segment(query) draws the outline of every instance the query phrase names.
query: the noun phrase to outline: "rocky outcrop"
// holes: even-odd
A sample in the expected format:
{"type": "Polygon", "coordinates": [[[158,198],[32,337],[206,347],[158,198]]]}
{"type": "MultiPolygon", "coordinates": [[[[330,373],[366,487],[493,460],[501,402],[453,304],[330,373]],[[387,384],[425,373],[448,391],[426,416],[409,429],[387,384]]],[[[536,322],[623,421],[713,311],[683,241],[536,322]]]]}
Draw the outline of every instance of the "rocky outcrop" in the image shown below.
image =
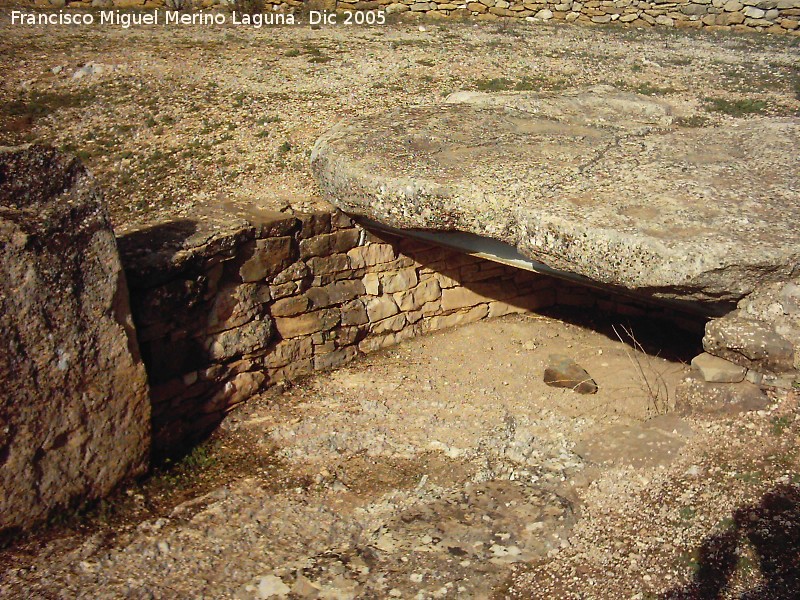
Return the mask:
{"type": "Polygon", "coordinates": [[[54,509],[106,494],[122,479],[142,471],[147,464],[150,437],[149,406],[145,372],[139,354],[129,309],[127,289],[112,230],[95,182],[76,159],[40,146],[0,150],[0,387],[0,530],[24,529],[46,517],[54,509]]]}
{"type": "Polygon", "coordinates": [[[724,317],[707,323],[703,344],[705,351],[747,370],[748,379],[756,383],[788,388],[800,384],[800,278],[795,280],[766,286],[739,302],[737,309],[724,317]]]}
{"type": "Polygon", "coordinates": [[[791,281],[765,286],[739,302],[737,309],[720,318],[706,323],[703,345],[705,352],[691,360],[696,373],[684,381],[676,391],[676,407],[687,412],[731,412],[762,409],[769,404],[769,398],[762,392],[764,388],[800,389],[800,278],[791,281]]]}
{"type": "Polygon", "coordinates": [[[601,87],[561,95],[507,94],[501,98],[471,94],[456,96],[459,103],[395,110],[390,114],[358,118],[335,126],[318,141],[312,156],[313,170],[330,200],[349,214],[364,216],[393,227],[468,232],[514,245],[520,253],[550,267],[655,298],[702,303],[723,313],[756,289],[800,275],[800,203],[796,191],[800,185],[800,118],[758,118],[731,122],[723,127],[685,128],[671,124],[670,106],[649,98],[601,87]]]}

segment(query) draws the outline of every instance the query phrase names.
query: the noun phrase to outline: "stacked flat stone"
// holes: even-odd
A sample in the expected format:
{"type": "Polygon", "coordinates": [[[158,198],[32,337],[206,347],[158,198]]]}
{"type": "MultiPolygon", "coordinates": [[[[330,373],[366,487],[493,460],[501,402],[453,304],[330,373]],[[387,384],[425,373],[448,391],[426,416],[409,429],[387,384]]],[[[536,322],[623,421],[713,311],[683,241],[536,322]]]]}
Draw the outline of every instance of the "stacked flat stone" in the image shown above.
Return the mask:
{"type": "Polygon", "coordinates": [[[155,453],[167,452],[210,431],[231,409],[261,389],[345,364],[360,354],[372,352],[425,333],[496,316],[536,310],[556,304],[589,307],[615,313],[677,319],[674,313],[662,308],[645,308],[633,301],[419,241],[388,236],[362,229],[341,212],[288,216],[274,212],[237,219],[226,210],[215,216],[199,218],[197,222],[168,224],[122,236],[120,245],[131,289],[131,303],[142,353],[152,388],[155,453]]]}
{"type": "MultiPolygon", "coordinates": [[[[295,11],[304,8],[346,11],[371,10],[384,10],[389,14],[407,12],[437,18],[474,18],[488,20],[507,18],[522,19],[533,22],[578,22],[592,24],[620,23],[637,27],[659,26],[685,28],[728,28],[800,35],[800,0],[685,0],[681,2],[622,0],[553,1],[527,0],[476,0],[465,2],[442,0],[375,0],[371,1],[320,0],[316,3],[299,0],[265,0],[267,10],[295,11]]],[[[71,6],[130,8],[163,8],[165,0],[79,0],[65,3],[71,6]]],[[[231,3],[226,0],[201,0],[197,8],[225,8],[231,3]]],[[[37,5],[63,7],[65,0],[37,0],[37,5]]]]}
{"type": "MultiPolygon", "coordinates": [[[[746,379],[754,383],[789,389],[800,385],[800,279],[768,285],[740,301],[736,310],[721,318],[708,323],[702,345],[706,353],[699,358],[707,363],[713,362],[706,357],[713,357],[715,366],[722,366],[727,373],[736,373],[739,381],[746,379]]],[[[706,380],[711,381],[704,369],[699,369],[706,380]]]]}
{"type": "Polygon", "coordinates": [[[787,390],[800,388],[800,278],[795,280],[767,285],[740,301],[736,310],[707,324],[703,341],[704,352],[691,360],[696,375],[688,378],[676,390],[678,408],[692,412],[699,411],[704,412],[754,410],[766,408],[771,400],[763,393],[766,387],[787,390]]]}

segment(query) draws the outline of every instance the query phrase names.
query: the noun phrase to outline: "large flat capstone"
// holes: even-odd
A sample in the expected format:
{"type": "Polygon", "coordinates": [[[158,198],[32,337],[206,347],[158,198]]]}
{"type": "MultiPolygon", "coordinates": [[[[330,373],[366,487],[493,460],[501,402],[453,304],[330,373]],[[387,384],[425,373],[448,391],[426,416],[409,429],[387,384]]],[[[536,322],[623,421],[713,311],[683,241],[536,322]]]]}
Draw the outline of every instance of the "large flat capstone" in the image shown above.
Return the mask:
{"type": "Polygon", "coordinates": [[[514,245],[520,253],[547,266],[651,297],[730,306],[763,284],[787,280],[800,270],[800,118],[756,118],[728,121],[722,126],[691,128],[674,125],[670,105],[646,97],[602,87],[556,95],[458,93],[442,106],[406,108],[340,123],[320,138],[312,154],[312,168],[329,199],[347,213],[368,218],[396,228],[468,232],[514,245]]]}

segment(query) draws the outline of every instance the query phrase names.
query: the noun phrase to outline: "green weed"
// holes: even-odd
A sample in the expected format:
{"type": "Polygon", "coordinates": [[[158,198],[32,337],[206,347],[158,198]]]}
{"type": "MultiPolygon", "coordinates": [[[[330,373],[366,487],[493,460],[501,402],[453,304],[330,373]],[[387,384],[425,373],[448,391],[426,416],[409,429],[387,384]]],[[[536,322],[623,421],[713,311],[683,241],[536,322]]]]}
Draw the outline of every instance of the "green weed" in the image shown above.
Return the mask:
{"type": "Polygon", "coordinates": [[[706,107],[709,111],[719,112],[733,116],[738,117],[750,114],[762,114],[766,112],[768,107],[766,102],[762,100],[752,99],[729,100],[725,98],[713,97],[709,97],[704,99],[706,107]]]}
{"type": "Polygon", "coordinates": [[[509,79],[500,77],[502,78],[481,79],[475,80],[475,87],[481,91],[506,91],[514,89],[515,83],[509,79]]]}

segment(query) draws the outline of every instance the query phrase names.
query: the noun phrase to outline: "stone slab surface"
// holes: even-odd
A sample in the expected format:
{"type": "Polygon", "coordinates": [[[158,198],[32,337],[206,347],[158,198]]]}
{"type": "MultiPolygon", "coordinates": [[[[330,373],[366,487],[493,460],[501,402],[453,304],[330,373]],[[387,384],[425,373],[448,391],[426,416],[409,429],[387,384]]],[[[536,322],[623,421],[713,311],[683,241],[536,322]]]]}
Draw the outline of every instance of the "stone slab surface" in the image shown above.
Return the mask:
{"type": "Polygon", "coordinates": [[[692,359],[691,364],[700,374],[705,382],[716,383],[736,383],[744,381],[747,369],[724,359],[709,354],[704,352],[692,359]]]}
{"type": "Polygon", "coordinates": [[[510,243],[523,255],[552,267],[654,297],[730,306],[762,285],[787,280],[800,271],[800,136],[800,118],[754,118],[731,121],[724,126],[691,128],[674,125],[669,104],[604,87],[556,95],[460,93],[442,106],[406,108],[340,123],[320,138],[312,154],[312,168],[330,200],[348,214],[367,217],[393,227],[468,232],[510,243]]]}

